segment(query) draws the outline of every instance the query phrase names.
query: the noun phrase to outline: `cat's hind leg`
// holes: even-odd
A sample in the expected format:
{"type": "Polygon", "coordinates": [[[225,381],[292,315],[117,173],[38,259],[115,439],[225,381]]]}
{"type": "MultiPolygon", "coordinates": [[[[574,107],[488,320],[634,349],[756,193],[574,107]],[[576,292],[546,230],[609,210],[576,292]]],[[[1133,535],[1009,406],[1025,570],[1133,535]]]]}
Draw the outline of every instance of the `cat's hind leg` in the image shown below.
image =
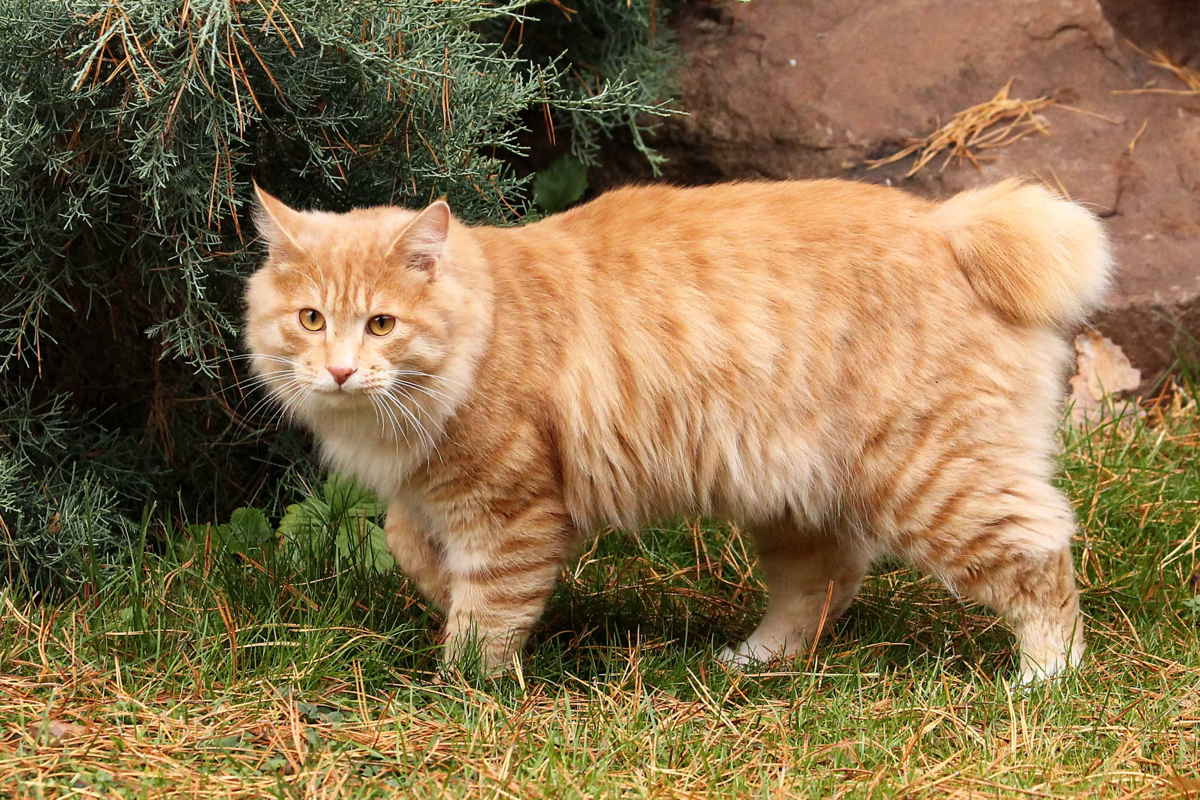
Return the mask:
{"type": "Polygon", "coordinates": [[[1011,627],[1020,646],[1020,676],[1023,682],[1051,676],[1079,662],[1085,649],[1070,548],[1074,525],[1072,512],[1065,498],[1042,476],[1035,472],[1014,470],[1005,474],[998,470],[990,476],[1000,488],[983,493],[965,487],[991,484],[982,477],[975,482],[965,475],[966,484],[937,500],[938,508],[932,511],[935,525],[917,536],[908,536],[903,552],[909,562],[942,579],[954,590],[997,611],[1011,627]]]}
{"type": "Polygon", "coordinates": [[[728,648],[720,655],[722,660],[740,665],[791,656],[804,651],[819,633],[827,633],[852,602],[871,563],[871,557],[866,545],[847,536],[805,531],[789,520],[754,530],[760,567],[767,583],[768,601],[767,609],[757,629],[736,650],[728,648]]]}

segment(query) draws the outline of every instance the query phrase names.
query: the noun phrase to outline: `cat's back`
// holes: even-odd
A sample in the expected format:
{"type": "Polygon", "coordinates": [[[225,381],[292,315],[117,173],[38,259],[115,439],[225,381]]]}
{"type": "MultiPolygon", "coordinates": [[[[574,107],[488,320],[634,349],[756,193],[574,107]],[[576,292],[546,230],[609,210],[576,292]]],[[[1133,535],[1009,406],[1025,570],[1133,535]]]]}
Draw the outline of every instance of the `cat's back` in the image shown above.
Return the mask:
{"type": "Polygon", "coordinates": [[[608,191],[589,202],[545,220],[567,229],[580,229],[610,221],[637,228],[672,230],[694,219],[706,219],[710,229],[750,228],[780,220],[816,223],[800,227],[813,234],[822,222],[858,218],[877,220],[917,213],[929,207],[929,203],[905,192],[889,187],[840,179],[779,181],[738,181],[694,187],[679,187],[666,184],[629,185],[608,191]]]}
{"type": "Polygon", "coordinates": [[[743,182],[686,188],[658,185],[624,187],[606,193],[584,205],[527,227],[520,238],[555,261],[551,279],[570,290],[574,285],[598,296],[646,297],[690,303],[706,297],[728,302],[739,298],[820,295],[824,304],[857,303],[864,289],[881,286],[957,292],[965,287],[944,239],[931,223],[930,203],[896,189],[841,180],[743,182]]]}
{"type": "Polygon", "coordinates": [[[777,248],[791,244],[817,245],[835,238],[873,236],[897,229],[924,228],[930,203],[893,188],[830,178],[825,180],[769,182],[736,182],[697,187],[677,187],[666,185],[627,186],[607,192],[590,202],[539,223],[548,230],[559,230],[587,246],[589,238],[600,247],[671,248],[682,256],[681,248],[721,245],[732,249],[777,248]]]}

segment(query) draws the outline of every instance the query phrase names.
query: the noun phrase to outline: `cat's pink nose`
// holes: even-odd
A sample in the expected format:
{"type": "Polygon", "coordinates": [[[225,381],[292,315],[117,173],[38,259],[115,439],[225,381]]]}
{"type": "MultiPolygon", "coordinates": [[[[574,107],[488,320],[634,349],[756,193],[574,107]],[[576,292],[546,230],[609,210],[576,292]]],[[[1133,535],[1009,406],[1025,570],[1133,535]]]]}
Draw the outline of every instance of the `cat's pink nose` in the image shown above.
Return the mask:
{"type": "Polygon", "coordinates": [[[350,367],[340,367],[328,366],[327,369],[333,377],[338,385],[342,385],[356,372],[356,368],[350,367]]]}

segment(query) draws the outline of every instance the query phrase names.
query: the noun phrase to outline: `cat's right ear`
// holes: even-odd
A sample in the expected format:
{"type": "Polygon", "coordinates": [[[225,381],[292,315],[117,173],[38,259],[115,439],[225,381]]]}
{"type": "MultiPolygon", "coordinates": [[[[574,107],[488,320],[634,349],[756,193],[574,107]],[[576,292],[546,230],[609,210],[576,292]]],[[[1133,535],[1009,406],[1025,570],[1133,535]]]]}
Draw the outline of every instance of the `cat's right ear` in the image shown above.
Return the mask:
{"type": "Polygon", "coordinates": [[[271,260],[286,260],[298,258],[304,251],[297,241],[297,233],[303,226],[303,215],[269,194],[254,182],[253,184],[257,199],[254,216],[257,229],[259,233],[267,243],[271,260]]]}

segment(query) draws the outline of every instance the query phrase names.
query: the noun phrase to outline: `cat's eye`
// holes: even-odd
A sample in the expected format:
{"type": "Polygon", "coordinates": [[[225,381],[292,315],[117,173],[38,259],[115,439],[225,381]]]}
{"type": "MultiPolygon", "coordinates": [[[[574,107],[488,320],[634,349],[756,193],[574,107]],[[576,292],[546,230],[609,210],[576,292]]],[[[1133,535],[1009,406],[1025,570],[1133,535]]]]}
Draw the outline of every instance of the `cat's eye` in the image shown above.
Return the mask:
{"type": "Polygon", "coordinates": [[[299,311],[299,319],[301,324],[306,330],[314,332],[322,330],[325,326],[325,321],[323,316],[318,310],[307,308],[299,311]]]}
{"type": "Polygon", "coordinates": [[[370,319],[367,326],[370,333],[377,336],[385,336],[391,332],[395,326],[395,317],[388,315],[376,315],[370,319]]]}

